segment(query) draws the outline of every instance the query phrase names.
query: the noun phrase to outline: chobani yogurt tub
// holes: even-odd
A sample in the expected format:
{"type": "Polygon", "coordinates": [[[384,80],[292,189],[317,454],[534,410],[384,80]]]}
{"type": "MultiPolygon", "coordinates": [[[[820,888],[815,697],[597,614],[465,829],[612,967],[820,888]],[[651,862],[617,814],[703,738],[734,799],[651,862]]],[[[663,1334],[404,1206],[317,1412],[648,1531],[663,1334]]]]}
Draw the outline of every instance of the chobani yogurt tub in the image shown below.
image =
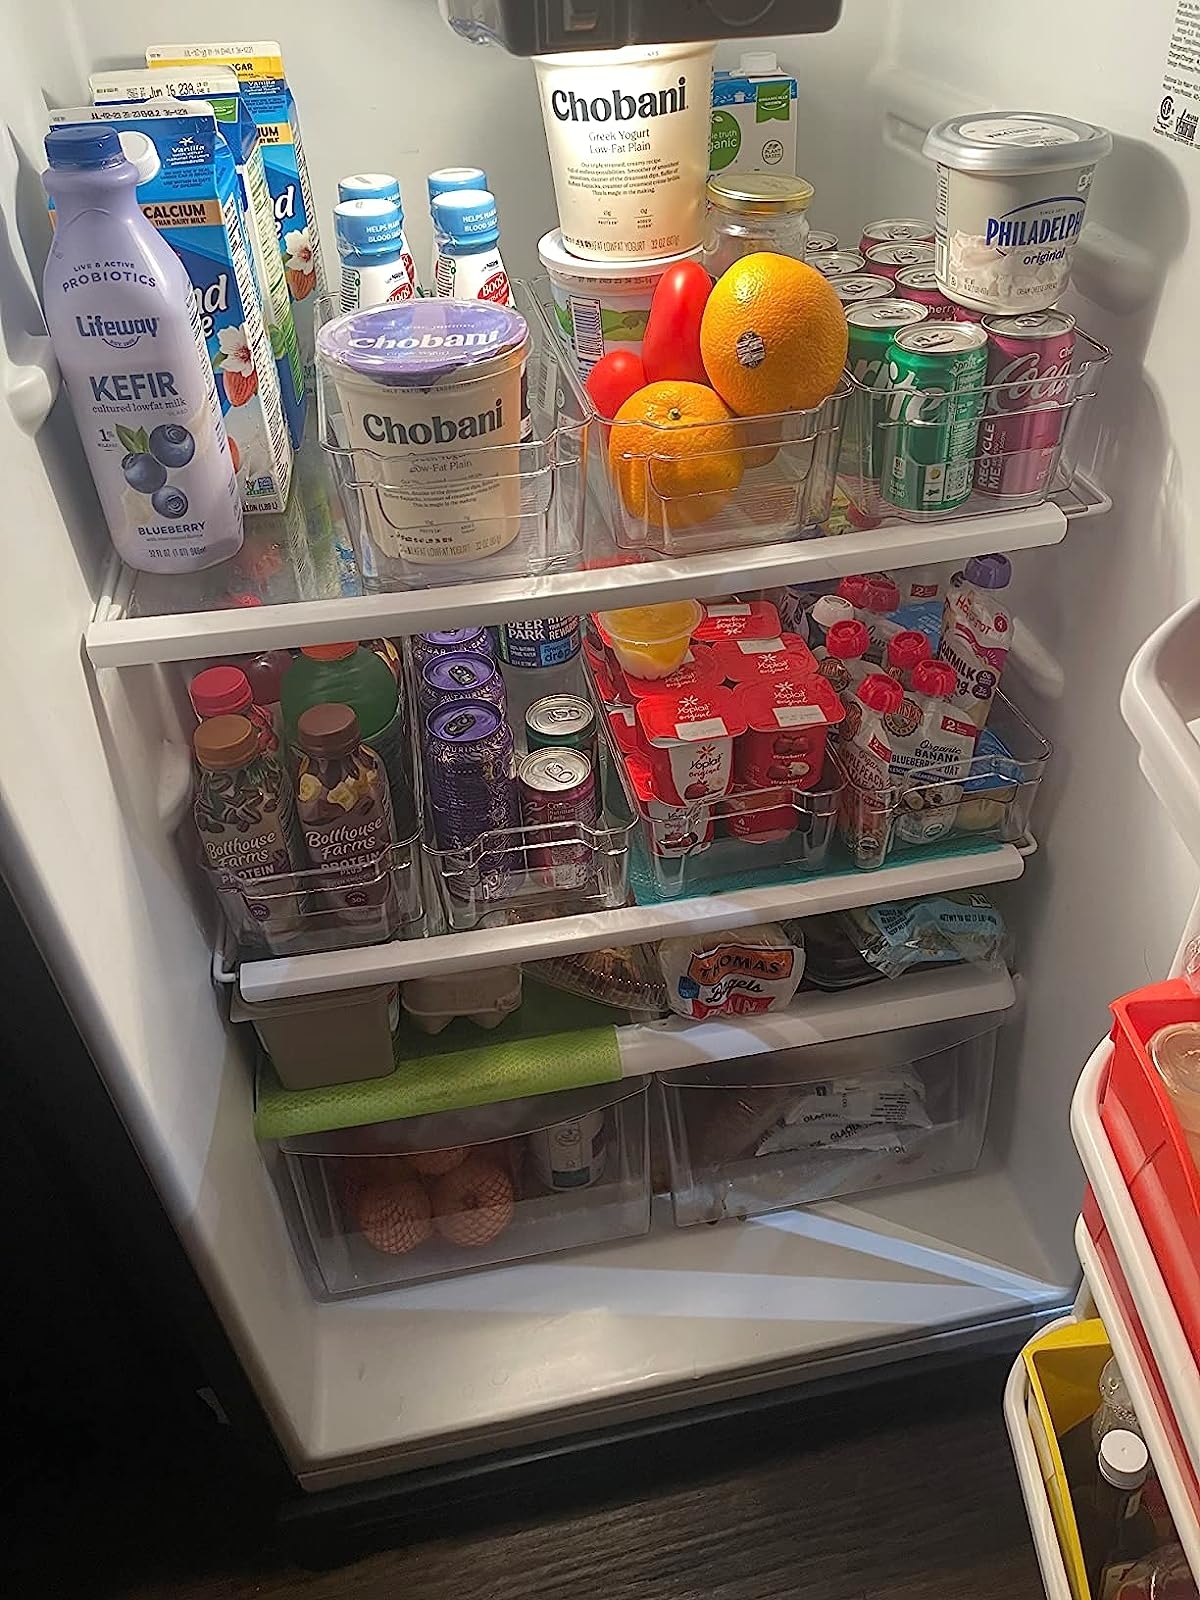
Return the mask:
{"type": "Polygon", "coordinates": [[[955,302],[982,312],[1024,313],[1049,308],[1065,289],[1096,163],[1111,151],[1112,136],[1103,128],[1056,115],[1025,111],[970,114],[949,119],[929,130],[923,153],[937,163],[936,236],[936,276],[941,287],[955,302]]]}
{"type": "Polygon", "coordinates": [[[513,309],[482,300],[419,299],[350,313],[324,325],[317,338],[318,362],[337,390],[357,481],[362,485],[370,536],[382,555],[423,565],[479,560],[511,544],[521,529],[520,458],[523,376],[530,335],[524,318],[513,309]]]}
{"type": "Polygon", "coordinates": [[[562,238],[569,252],[598,260],[646,260],[690,251],[703,242],[705,215],[704,192],[708,169],[714,46],[710,42],[637,46],[621,49],[534,57],[562,238]]]}
{"type": "Polygon", "coordinates": [[[585,378],[597,361],[614,349],[641,351],[653,293],[664,272],[678,262],[700,258],[701,246],[674,256],[628,262],[585,260],[566,250],[560,230],[552,230],[539,241],[539,255],[549,277],[556,320],[563,339],[572,350],[581,375],[585,378]]]}

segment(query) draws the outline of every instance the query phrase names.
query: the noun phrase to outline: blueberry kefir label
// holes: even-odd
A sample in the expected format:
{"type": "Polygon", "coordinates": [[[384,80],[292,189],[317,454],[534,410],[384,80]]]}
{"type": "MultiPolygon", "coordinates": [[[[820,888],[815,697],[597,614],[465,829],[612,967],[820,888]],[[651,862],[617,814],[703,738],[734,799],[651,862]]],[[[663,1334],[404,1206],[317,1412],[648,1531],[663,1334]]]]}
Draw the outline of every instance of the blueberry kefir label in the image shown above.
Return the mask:
{"type": "Polygon", "coordinates": [[[513,543],[521,529],[520,454],[523,374],[528,343],[527,325],[517,311],[480,301],[464,302],[433,299],[386,305],[346,315],[323,327],[318,337],[318,360],[336,387],[372,540],[381,557],[401,562],[441,567],[485,558],[513,543]]]}

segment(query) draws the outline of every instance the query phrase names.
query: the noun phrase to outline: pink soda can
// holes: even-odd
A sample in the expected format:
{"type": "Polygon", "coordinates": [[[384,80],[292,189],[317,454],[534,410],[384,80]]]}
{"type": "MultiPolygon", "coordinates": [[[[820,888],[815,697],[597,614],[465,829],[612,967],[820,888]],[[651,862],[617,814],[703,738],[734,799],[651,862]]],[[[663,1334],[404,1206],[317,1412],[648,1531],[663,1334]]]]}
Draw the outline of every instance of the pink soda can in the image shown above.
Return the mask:
{"type": "Polygon", "coordinates": [[[926,307],[928,321],[955,320],[958,308],[944,293],[938,285],[934,268],[928,265],[922,265],[903,270],[897,273],[895,280],[897,298],[910,301],[926,307]]]}
{"type": "Polygon", "coordinates": [[[1014,316],[985,317],[982,323],[988,335],[987,395],[978,438],[975,487],[980,494],[1021,500],[1045,495],[1049,488],[1071,402],[1075,320],[1064,311],[1051,310],[1014,316]]]}
{"type": "Polygon", "coordinates": [[[894,282],[900,272],[919,266],[934,266],[934,245],[919,241],[899,241],[877,245],[865,253],[863,270],[868,274],[883,276],[894,282]]]}

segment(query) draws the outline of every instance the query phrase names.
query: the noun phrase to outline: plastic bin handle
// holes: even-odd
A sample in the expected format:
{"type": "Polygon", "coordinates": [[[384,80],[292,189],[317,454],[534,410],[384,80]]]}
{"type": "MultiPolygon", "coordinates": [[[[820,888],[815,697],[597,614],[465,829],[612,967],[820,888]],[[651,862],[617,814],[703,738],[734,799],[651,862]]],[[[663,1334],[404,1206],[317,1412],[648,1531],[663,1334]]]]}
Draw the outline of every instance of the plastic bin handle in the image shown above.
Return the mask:
{"type": "Polygon", "coordinates": [[[1140,746],[1142,771],[1164,806],[1194,859],[1200,864],[1200,744],[1188,725],[1200,716],[1200,598],[1189,603],[1156,629],[1135,655],[1127,673],[1121,696],[1121,712],[1140,746]]]}

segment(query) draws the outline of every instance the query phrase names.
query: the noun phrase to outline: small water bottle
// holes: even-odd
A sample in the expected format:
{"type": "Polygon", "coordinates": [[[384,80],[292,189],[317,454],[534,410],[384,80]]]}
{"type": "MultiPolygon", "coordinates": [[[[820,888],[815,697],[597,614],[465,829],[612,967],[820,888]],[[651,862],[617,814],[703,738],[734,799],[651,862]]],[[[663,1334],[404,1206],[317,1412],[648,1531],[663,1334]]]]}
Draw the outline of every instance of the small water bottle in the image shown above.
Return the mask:
{"type": "Polygon", "coordinates": [[[433,201],[432,210],[439,246],[435,277],[435,295],[442,298],[477,299],[508,306],[513,304],[509,281],[500,252],[498,219],[495,198],[487,190],[461,190],[440,195],[433,201]]]}
{"type": "Polygon", "coordinates": [[[413,260],[404,235],[402,210],[396,200],[365,198],[339,202],[334,209],[335,234],[341,263],[341,310],[345,313],[413,298],[416,291],[413,260]]]}
{"type": "Polygon", "coordinates": [[[432,209],[435,200],[443,194],[466,190],[490,191],[490,186],[485,170],[475,167],[446,167],[429,174],[427,178],[428,199],[433,230],[432,254],[429,281],[435,284],[440,247],[437,224],[432,209]]]}

